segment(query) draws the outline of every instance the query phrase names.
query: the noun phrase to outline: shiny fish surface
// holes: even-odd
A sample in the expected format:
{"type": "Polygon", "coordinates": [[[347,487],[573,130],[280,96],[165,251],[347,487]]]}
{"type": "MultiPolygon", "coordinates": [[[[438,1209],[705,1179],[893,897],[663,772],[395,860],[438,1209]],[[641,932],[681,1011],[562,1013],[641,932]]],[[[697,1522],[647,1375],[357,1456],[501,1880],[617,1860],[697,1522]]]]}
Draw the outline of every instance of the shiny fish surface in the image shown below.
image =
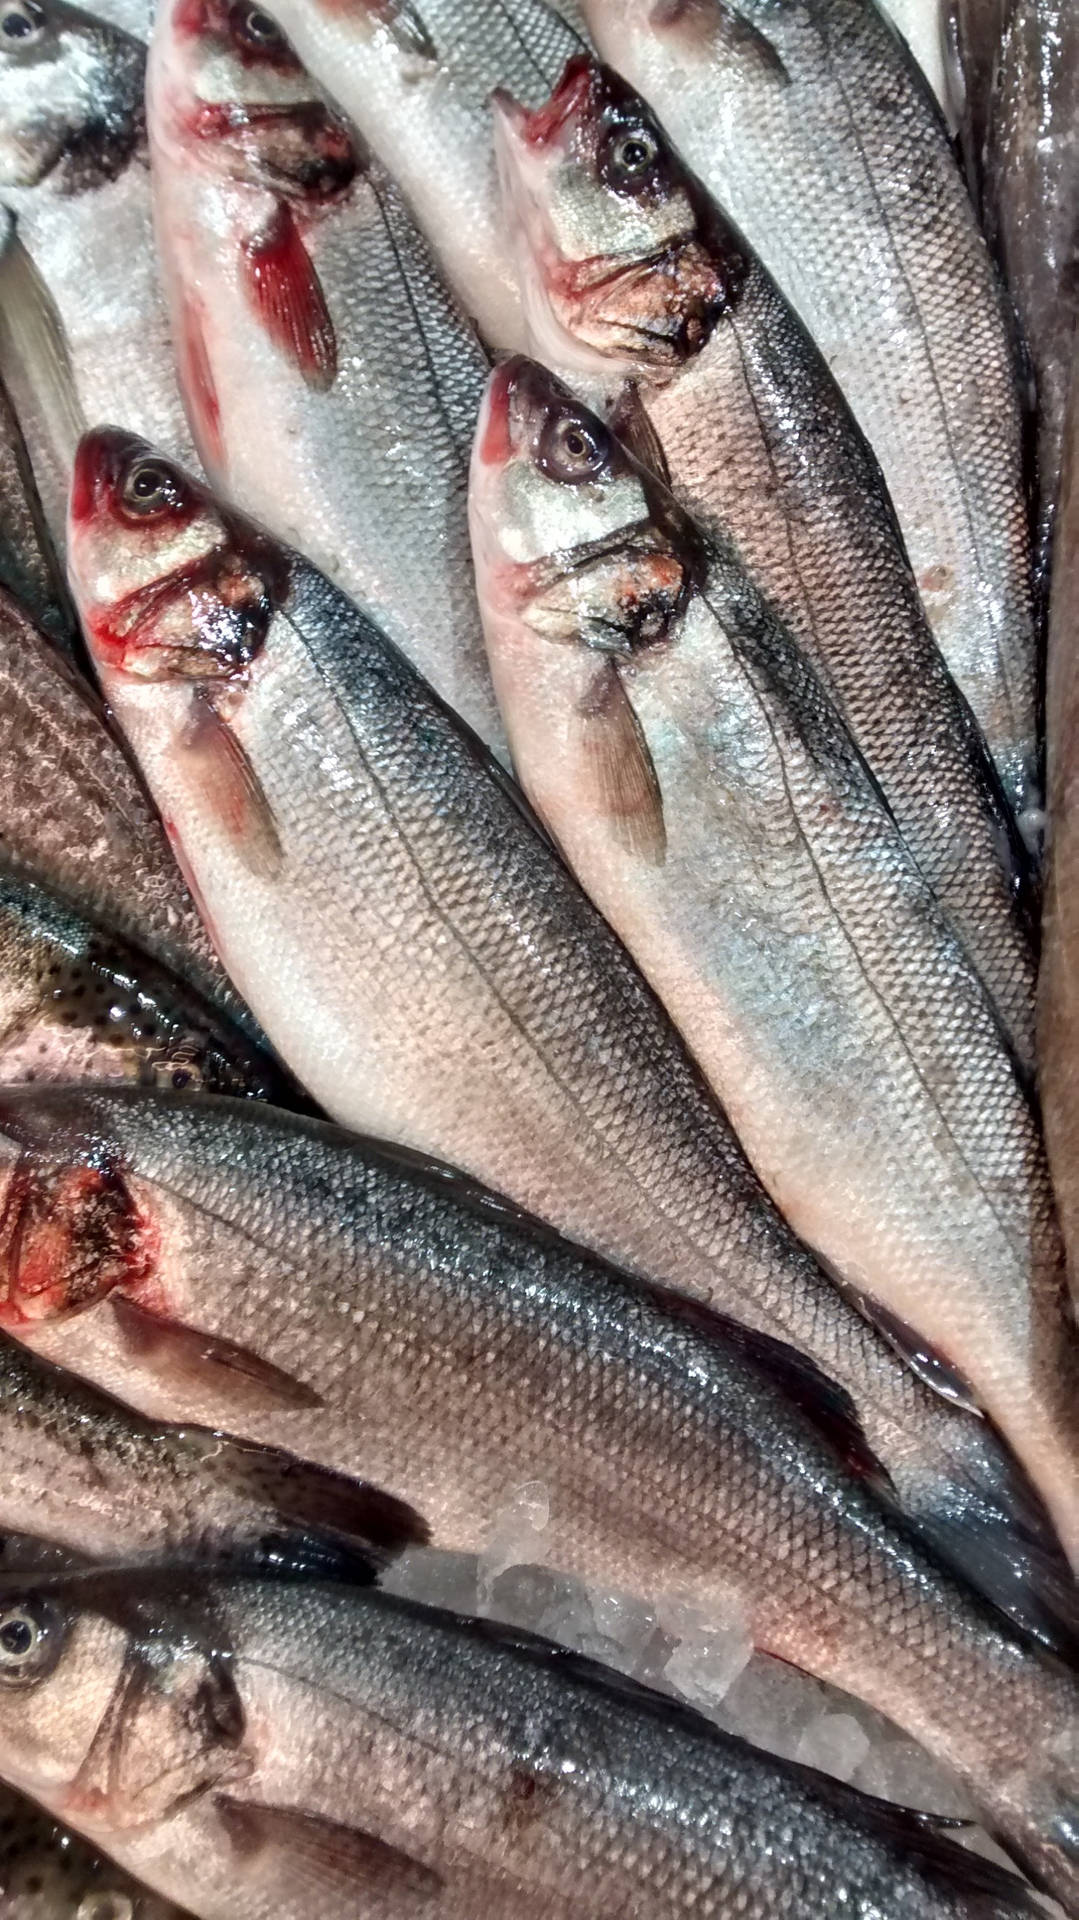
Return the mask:
{"type": "Polygon", "coordinates": [[[544,98],[568,57],[582,48],[578,31],[542,0],[367,0],[343,8],[334,0],[275,0],[274,15],[308,66],[348,114],[399,183],[468,314],[492,349],[517,349],[525,344],[517,284],[500,216],[488,97],[496,87],[507,86],[530,104],[544,98]]]}
{"type": "Polygon", "coordinates": [[[494,377],[478,432],[472,496],[477,567],[495,682],[522,782],[579,876],[668,1005],[778,1207],[864,1305],[918,1334],[1000,1427],[1040,1487],[1074,1558],[1079,1556],[1076,1358],[1045,1154],[1032,1109],[983,988],[944,922],[822,687],[729,550],[702,544],[669,495],[554,378],[531,362],[507,361],[494,377]]]}
{"type": "Polygon", "coordinates": [[[211,1],[174,0],[160,9],[150,62],[149,111],[157,228],[188,410],[204,464],[222,490],[319,565],[375,619],[454,708],[491,745],[504,748],[476,607],[468,541],[467,484],[471,435],[488,369],[487,356],[448,292],[393,180],[319,97],[315,84],[264,13],[211,1]]]}
{"type": "Polygon", "coordinates": [[[186,1910],[148,1891],[122,1869],[91,1848],[30,1801],[7,1788],[0,1788],[0,1912],[5,1920],[191,1920],[186,1910]]]}
{"type": "Polygon", "coordinates": [[[1040,792],[1035,716],[1036,669],[1016,371],[1002,295],[936,107],[890,27],[867,0],[799,0],[777,8],[767,0],[697,0],[693,5],[655,6],[653,0],[589,0],[586,10],[598,49],[647,98],[683,155],[736,222],[816,339],[880,462],[934,632],[951,672],[973,708],[1017,811],[1037,806],[1040,792]]]}
{"type": "Polygon", "coordinates": [[[834,1919],[836,1912],[910,1920],[1004,1920],[1034,1908],[1017,1880],[938,1835],[932,1825],[806,1769],[775,1761],[674,1704],[538,1639],[379,1594],[246,1580],[196,1587],[167,1610],[149,1594],[132,1617],[131,1587],[59,1581],[0,1593],[0,1768],[112,1849],[141,1878],[196,1905],[204,1920],[353,1920],[358,1908],[386,1920],[472,1920],[479,1912],[500,1920],[679,1920],[689,1910],[707,1920],[834,1919]]]}
{"type": "Polygon", "coordinates": [[[632,381],[646,417],[618,398],[613,415],[622,430],[655,437],[665,475],[683,507],[728,538],[822,677],[882,790],[909,847],[990,992],[1020,1059],[1031,1070],[1034,1050],[1034,912],[1027,861],[983,741],[949,674],[926,622],[879,470],[813,343],[745,242],[679,160],[645,103],[612,72],[582,58],[570,64],[550,102],[530,115],[504,97],[496,104],[504,186],[521,242],[524,297],[538,357],[588,377],[598,366],[613,380],[632,381]]]}
{"type": "Polygon", "coordinates": [[[337,1120],[450,1160],[590,1247],[802,1343],[851,1389],[874,1440],[920,1515],[966,1534],[968,1474],[987,1503],[985,1548],[1012,1566],[1012,1496],[992,1441],[947,1435],[908,1398],[902,1369],[835,1307],[834,1290],[777,1217],[675,1033],[621,947],[560,863],[507,779],[356,609],[314,572],[140,443],[104,430],[88,438],[79,457],[70,537],[77,597],[107,693],[161,806],[231,973],[296,1076],[337,1120]],[[195,567],[203,588],[193,609],[185,585],[195,567]]]}
{"type": "Polygon", "coordinates": [[[101,420],[114,420],[156,438],[182,459],[193,456],[178,392],[153,247],[150,193],[144,126],[145,47],[122,30],[57,0],[35,0],[24,8],[29,30],[0,41],[0,197],[16,219],[0,262],[0,369],[27,442],[46,517],[58,547],[62,547],[72,458],[81,430],[101,420]]]}

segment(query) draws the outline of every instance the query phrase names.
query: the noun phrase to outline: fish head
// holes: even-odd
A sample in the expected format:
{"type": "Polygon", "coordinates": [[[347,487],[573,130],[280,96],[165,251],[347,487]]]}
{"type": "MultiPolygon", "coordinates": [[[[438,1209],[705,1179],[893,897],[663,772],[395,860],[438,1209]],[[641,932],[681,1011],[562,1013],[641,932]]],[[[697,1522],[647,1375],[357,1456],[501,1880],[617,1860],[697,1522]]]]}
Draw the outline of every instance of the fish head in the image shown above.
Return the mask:
{"type": "Polygon", "coordinates": [[[244,1751],[246,1723],[226,1656],[215,1649],[202,1623],[193,1626],[169,1604],[143,1600],[138,1573],[97,1577],[89,1571],[42,1577],[11,1571],[0,1584],[0,1760],[5,1776],[71,1822],[101,1835],[150,1824],[213,1785],[240,1778],[251,1769],[244,1751]]]}
{"type": "Polygon", "coordinates": [[[105,680],[183,690],[195,684],[223,687],[242,680],[264,643],[288,563],[282,551],[255,527],[218,503],[208,489],[133,434],[100,427],[83,436],[76,457],[69,513],[69,568],[91,651],[105,680]]]}
{"type": "Polygon", "coordinates": [[[177,157],[229,179],[305,206],[335,201],[347,191],[360,165],[356,140],[347,122],[328,104],[271,14],[249,0],[174,0],[157,25],[151,74],[154,138],[177,157]]]}
{"type": "Polygon", "coordinates": [[[0,187],[33,188],[45,182],[62,193],[74,193],[99,185],[122,172],[144,141],[145,47],[128,34],[58,0],[4,0],[0,8],[0,187]]]}
{"type": "Polygon", "coordinates": [[[586,369],[619,365],[649,379],[666,379],[705,345],[719,321],[736,304],[747,266],[744,247],[674,151],[646,102],[612,70],[583,54],[570,60],[548,103],[530,113],[501,92],[493,100],[500,177],[508,225],[516,238],[526,310],[533,338],[549,360],[586,369]]]}

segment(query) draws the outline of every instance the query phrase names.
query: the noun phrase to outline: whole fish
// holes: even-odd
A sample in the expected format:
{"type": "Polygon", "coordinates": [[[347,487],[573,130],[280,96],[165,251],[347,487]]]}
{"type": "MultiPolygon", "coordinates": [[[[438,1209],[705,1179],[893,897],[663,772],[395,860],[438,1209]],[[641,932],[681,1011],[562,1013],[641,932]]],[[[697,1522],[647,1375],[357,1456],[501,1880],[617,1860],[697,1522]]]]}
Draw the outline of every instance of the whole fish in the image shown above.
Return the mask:
{"type": "Polygon", "coordinates": [[[1079,1301],[1079,976],[1075,962],[1079,951],[1079,663],[1076,656],[1076,634],[1079,629],[1079,387],[1074,383],[1066,428],[1063,473],[1055,537],[1047,655],[1047,781],[1049,808],[1043,950],[1038,992],[1039,1091],[1058,1208],[1067,1248],[1073,1293],[1079,1301]]]}
{"type": "Polygon", "coordinates": [[[468,540],[467,483],[471,436],[488,370],[486,355],[447,291],[393,180],[330,109],[268,16],[218,0],[173,0],[159,12],[150,66],[148,100],[157,226],[189,414],[204,465],[219,488],[319,565],[372,615],[445,699],[490,744],[505,750],[476,605],[468,540]]]}
{"type": "Polygon", "coordinates": [[[945,923],[821,684],[728,547],[703,542],[667,492],[553,376],[530,361],[506,361],[493,378],[477,436],[472,493],[477,570],[494,677],[521,782],[583,883],[664,1001],[727,1110],[754,1167],[787,1219],[871,1313],[939,1355],[1010,1441],[1045,1496],[1074,1560],[1079,1556],[1079,1371],[1045,1156],[1034,1116],[984,989],[945,923]]]}
{"type": "MultiPolygon", "coordinates": [[[[249,1552],[343,1566],[351,1572],[360,1550],[384,1558],[427,1536],[421,1520],[390,1495],[302,1461],[281,1450],[250,1445],[198,1427],[166,1426],[139,1414],[0,1335],[0,1428],[5,1469],[0,1487],[0,1525],[6,1533],[23,1531],[31,1520],[35,1531],[75,1554],[105,1561],[136,1556],[156,1560],[173,1555],[231,1556],[249,1552]]],[[[115,1211],[108,1169],[82,1176],[82,1185],[93,1184],[100,1231],[107,1234],[115,1211]]],[[[85,1217],[87,1196],[68,1191],[66,1201],[85,1217]]]]}
{"type": "MultiPolygon", "coordinates": [[[[634,1320],[656,1323],[648,1295],[449,1170],[327,1128],[224,1104],[66,1091],[16,1096],[0,1108],[0,1181],[21,1181],[8,1209],[7,1252],[0,1261],[0,1325],[157,1419],[193,1419],[289,1448],[328,1466],[406,1488],[448,1541],[479,1544],[506,1487],[539,1472],[558,1492],[555,1516],[594,1579],[656,1584],[656,1569],[610,1562],[580,1513],[580,1490],[606,1471],[588,1421],[547,1423],[519,1414],[543,1390],[545,1361],[529,1347],[473,1382],[472,1457],[463,1459],[457,1431],[462,1361],[484,1325],[499,1351],[518,1353],[511,1330],[533,1298],[593,1397],[603,1398],[602,1374],[592,1376],[580,1314],[608,1315],[610,1340],[632,1354],[634,1320]],[[104,1155],[124,1195],[111,1227],[142,1255],[123,1267],[102,1231],[90,1187],[85,1213],[52,1197],[78,1187],[79,1170],[104,1155]],[[296,1405],[295,1382],[318,1403],[296,1405]],[[419,1432],[406,1423],[407,1407],[419,1413],[419,1432]]],[[[804,1257],[788,1260],[788,1299],[753,1298],[745,1283],[715,1293],[759,1330],[794,1333],[851,1391],[853,1409],[888,1468],[895,1497],[935,1546],[1022,1623],[1074,1660],[1079,1649],[1076,1594],[1065,1570],[1039,1547],[1035,1502],[1024,1500],[984,1425],[948,1406],[887,1353],[804,1257]]],[[[616,1449],[628,1481],[653,1472],[614,1419],[602,1447],[616,1449]]],[[[657,1458],[674,1462],[693,1415],[676,1407],[657,1458]]],[[[695,1533],[693,1494],[671,1486],[687,1532],[695,1533]]]]}
{"type": "Polygon", "coordinates": [[[257,1098],[289,1098],[285,1077],[205,1002],[146,955],[27,880],[0,871],[0,1083],[122,1078],[150,1086],[192,1088],[257,1098]]]}
{"type": "Polygon", "coordinates": [[[543,0],[379,0],[358,0],[344,8],[335,0],[274,0],[273,12],[301,58],[343,108],[399,184],[467,312],[491,348],[516,349],[526,344],[516,279],[500,215],[489,106],[492,89],[504,84],[530,103],[544,98],[567,59],[583,45],[578,31],[543,0]]]}
{"type": "Polygon", "coordinates": [[[586,9],[598,50],[648,99],[676,145],[753,246],[816,340],[880,462],[933,630],[949,667],[984,732],[1016,811],[1037,810],[1040,796],[1029,537],[1021,461],[1021,420],[1012,347],[1003,298],[938,111],[899,40],[869,0],[737,0],[589,0],[586,9]]]}
{"type": "Polygon", "coordinates": [[[185,1909],[160,1898],[21,1795],[0,1786],[0,1911],[6,1920],[191,1920],[185,1909]]]}
{"type": "Polygon", "coordinates": [[[1048,575],[1079,300],[1079,16],[1068,0],[1013,0],[996,67],[985,158],[985,220],[1015,303],[1034,375],[1037,419],[1036,476],[1039,511],[1038,557],[1043,573],[1048,575]]]}
{"type": "Polygon", "coordinates": [[[996,1920],[1036,1910],[1028,1890],[993,1863],[962,1853],[924,1817],[869,1799],[823,1775],[770,1757],[681,1707],[540,1639],[377,1592],[248,1579],[195,1585],[170,1607],[110,1579],[81,1584],[59,1579],[0,1592],[0,1768],[167,1895],[189,1897],[205,1920],[353,1920],[358,1910],[397,1920],[430,1912],[451,1920],[602,1920],[631,1912],[637,1920],[724,1920],[735,1911],[749,1920],[833,1920],[836,1913],[996,1920]]]}
{"type": "Polygon", "coordinates": [[[73,675],[11,598],[0,589],[0,796],[0,861],[7,870],[60,895],[89,919],[111,927],[193,986],[215,1005],[249,1022],[216,956],[141,781],[108,726],[102,708],[86,683],[73,675]]]}
{"type": "Polygon", "coordinates": [[[112,418],[163,443],[183,459],[193,456],[174,374],[165,308],[154,257],[144,118],[145,46],[125,32],[61,0],[29,0],[13,9],[23,26],[0,37],[0,196],[15,221],[0,255],[0,373],[18,415],[53,538],[62,549],[72,457],[82,428],[112,418]]]}
{"type": "MultiPolygon", "coordinates": [[[[680,161],[645,103],[612,72],[582,56],[571,63],[549,102],[532,114],[496,95],[496,126],[511,217],[519,230],[525,304],[539,356],[550,364],[633,382],[646,418],[638,439],[658,441],[658,464],[686,510],[730,537],[759,588],[772,601],[820,674],[880,785],[901,832],[991,994],[1019,1057],[1032,1068],[1034,1013],[1033,913],[1024,853],[985,746],[929,630],[878,467],[813,343],[751,251],[680,161]]],[[[623,432],[643,425],[623,401],[614,414],[623,432]]]]}
{"type": "Polygon", "coordinates": [[[66,657],[72,660],[82,657],[74,612],[46,524],[23,435],[10,403],[0,384],[0,585],[23,607],[66,657]]]}
{"type": "MultiPolygon", "coordinates": [[[[359,611],[322,578],[141,443],[104,430],[85,440],[77,464],[70,545],[77,598],[107,695],[147,774],[232,974],[293,1071],[334,1118],[451,1161],[590,1247],[805,1345],[851,1389],[882,1453],[908,1453],[921,1511],[965,1532],[965,1498],[950,1487],[955,1470],[896,1385],[902,1373],[856,1335],[857,1315],[833,1318],[831,1285],[779,1220],[661,1007],[526,811],[518,790],[359,611]]],[[[1014,1535],[1011,1494],[990,1440],[983,1464],[990,1517],[986,1545],[991,1560],[1014,1535]]]]}

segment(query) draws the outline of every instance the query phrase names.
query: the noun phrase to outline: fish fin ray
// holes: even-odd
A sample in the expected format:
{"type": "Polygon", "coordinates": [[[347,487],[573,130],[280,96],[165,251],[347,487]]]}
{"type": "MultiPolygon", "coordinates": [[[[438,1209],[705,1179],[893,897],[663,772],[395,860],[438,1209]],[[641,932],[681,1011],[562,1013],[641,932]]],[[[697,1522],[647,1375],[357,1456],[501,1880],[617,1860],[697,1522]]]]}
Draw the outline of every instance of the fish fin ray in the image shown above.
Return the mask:
{"type": "Polygon", "coordinates": [[[669,489],[671,480],[668,462],[657,431],[644,406],[637,383],[630,379],[622,387],[610,411],[609,424],[613,433],[637,460],[669,489]]]}
{"type": "Polygon", "coordinates": [[[601,668],[576,713],[584,766],[587,800],[594,811],[607,821],[621,845],[651,865],[662,866],[667,851],[662,792],[648,745],[615,663],[611,660],[601,668]]]}
{"type": "Polygon", "coordinates": [[[188,772],[201,787],[209,805],[252,874],[261,879],[275,879],[282,868],[283,853],[272,811],[259,780],[235,732],[224,721],[210,699],[200,695],[195,698],[182,746],[188,758],[188,772]]]}
{"type": "Polygon", "coordinates": [[[418,1912],[440,1896],[444,1884],[441,1876],[411,1855],[368,1832],[293,1807],[273,1806],[216,1794],[213,1803],[239,1862],[259,1859],[273,1874],[275,1887],[282,1888],[282,1906],[289,1905],[284,1893],[291,1888],[303,1895],[305,1903],[317,1908],[319,1901],[311,1896],[321,1890],[341,1896],[362,1892],[407,1902],[418,1912]]]}
{"type": "Polygon", "coordinates": [[[238,1344],[153,1312],[120,1291],[109,1294],[108,1302],[126,1351],[173,1390],[194,1384],[211,1395],[215,1403],[234,1412],[285,1411],[322,1407],[322,1397],[304,1382],[238,1344]]]}
{"type": "Polygon", "coordinates": [[[249,298],[259,318],[276,347],[294,363],[309,386],[323,392],[332,386],[337,374],[337,346],[335,330],[318,274],[290,208],[279,200],[270,219],[259,235],[243,244],[243,274],[249,298]]]}
{"type": "Polygon", "coordinates": [[[981,1416],[983,1411],[968,1382],[944,1355],[899,1316],[879,1303],[861,1289],[842,1286],[841,1290],[926,1386],[946,1400],[973,1415],[981,1416]]]}
{"type": "MultiPolygon", "coordinates": [[[[384,1489],[329,1468],[305,1461],[283,1449],[213,1435],[210,1456],[215,1473],[279,1515],[283,1522],[302,1535],[320,1535],[344,1540],[369,1559],[373,1575],[408,1547],[429,1544],[431,1529],[413,1506],[384,1489]]],[[[190,1437],[204,1430],[185,1430],[190,1437]]]]}

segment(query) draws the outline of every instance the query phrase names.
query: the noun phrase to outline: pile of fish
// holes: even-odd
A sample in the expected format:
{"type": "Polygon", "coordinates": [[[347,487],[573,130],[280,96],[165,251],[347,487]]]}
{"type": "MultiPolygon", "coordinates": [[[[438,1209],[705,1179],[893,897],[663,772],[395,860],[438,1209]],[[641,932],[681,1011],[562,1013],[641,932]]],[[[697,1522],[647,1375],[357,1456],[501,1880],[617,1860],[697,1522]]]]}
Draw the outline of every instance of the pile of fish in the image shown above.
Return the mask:
{"type": "Polygon", "coordinates": [[[0,1913],[23,1920],[995,1920],[1079,1910],[1079,1349],[1070,1279],[1079,1283],[1079,380],[1068,412],[1079,275],[1079,15],[1072,1],[765,0],[158,0],[0,0],[0,1913]]]}

